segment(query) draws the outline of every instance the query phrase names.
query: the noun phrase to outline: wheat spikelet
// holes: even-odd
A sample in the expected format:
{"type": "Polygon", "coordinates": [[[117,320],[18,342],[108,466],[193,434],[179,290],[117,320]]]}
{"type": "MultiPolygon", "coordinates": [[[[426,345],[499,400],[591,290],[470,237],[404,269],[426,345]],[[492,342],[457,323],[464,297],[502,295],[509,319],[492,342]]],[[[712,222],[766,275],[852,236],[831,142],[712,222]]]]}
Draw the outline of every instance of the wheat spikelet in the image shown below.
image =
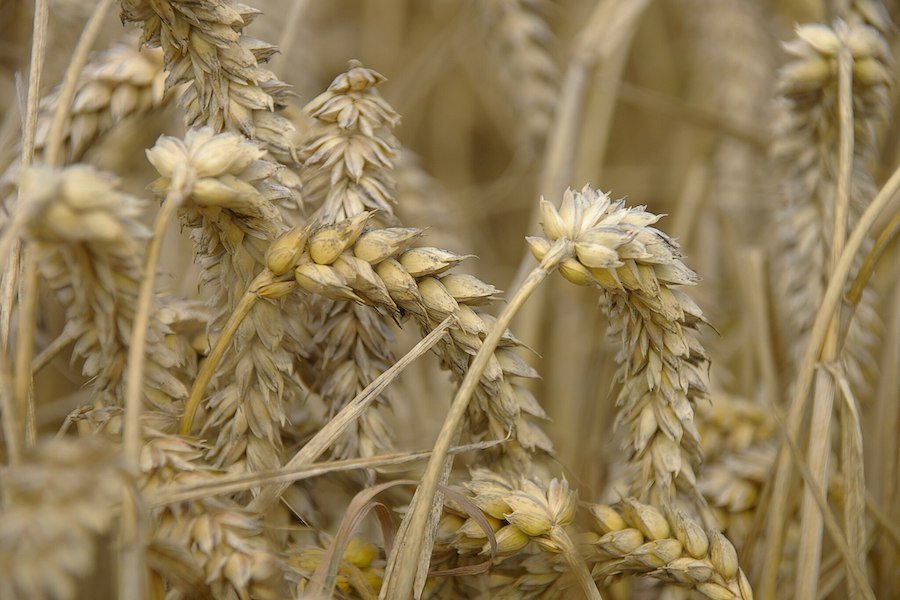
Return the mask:
{"type": "MultiPolygon", "coordinates": [[[[136,301],[142,276],[140,243],[147,233],[139,222],[141,203],[135,198],[120,191],[114,178],[83,164],[60,169],[33,166],[21,173],[19,190],[23,214],[28,215],[28,237],[36,253],[39,269],[66,309],[67,331],[76,341],[73,353],[84,358],[83,373],[91,378],[97,406],[121,406],[124,398],[124,371],[136,301]]],[[[171,429],[187,391],[179,376],[179,367],[185,364],[185,358],[166,345],[167,327],[151,313],[148,329],[143,393],[147,408],[158,419],[160,429],[171,429]]]]}
{"type": "MultiPolygon", "coordinates": [[[[191,183],[187,200],[181,211],[182,222],[191,229],[197,255],[203,269],[201,282],[212,289],[211,303],[216,313],[209,332],[215,337],[254,278],[263,268],[270,243],[285,227],[274,203],[290,197],[290,191],[277,183],[272,176],[283,167],[262,159],[265,151],[234,133],[215,134],[208,128],[190,130],[183,140],[163,136],[147,156],[162,176],[151,187],[162,196],[169,188],[177,170],[187,169],[191,183]]],[[[241,326],[221,371],[236,375],[223,381],[208,399],[204,428],[218,431],[210,456],[216,465],[240,469],[258,470],[276,468],[280,463],[281,439],[279,431],[285,420],[283,398],[286,388],[298,394],[299,381],[294,374],[294,358],[284,345],[300,348],[305,346],[305,330],[294,325],[302,320],[274,301],[264,300],[255,304],[241,326]]]]}
{"type": "Polygon", "coordinates": [[[242,31],[260,12],[248,6],[224,0],[204,0],[188,4],[173,1],[121,0],[123,22],[139,22],[143,28],[142,43],[162,48],[169,89],[183,83],[187,86],[179,97],[179,104],[185,111],[185,120],[189,127],[211,126],[216,131],[231,130],[261,141],[282,162],[293,162],[294,146],[287,135],[294,129],[289,120],[274,114],[274,110],[285,105],[290,87],[278,80],[272,72],[260,66],[278,50],[272,45],[244,36],[242,31]]]}
{"type": "MultiPolygon", "coordinates": [[[[790,342],[793,349],[787,353],[795,365],[808,336],[813,316],[808,307],[818,305],[823,295],[829,271],[828,264],[832,244],[834,203],[838,165],[837,146],[839,135],[837,84],[837,53],[842,44],[846,44],[853,58],[853,107],[855,135],[848,226],[853,227],[864,205],[876,194],[868,167],[876,150],[878,125],[884,120],[888,104],[887,93],[891,81],[888,69],[889,53],[886,43],[876,30],[864,25],[854,25],[839,34],[822,24],[798,27],[796,38],[785,46],[792,58],[780,73],[778,137],[772,152],[778,168],[782,204],[777,212],[775,225],[780,245],[774,257],[777,267],[776,282],[783,322],[783,339],[790,342]]],[[[844,355],[851,379],[859,393],[866,389],[865,365],[871,362],[878,322],[872,294],[866,291],[849,330],[844,355]]]]}
{"type": "Polygon", "coordinates": [[[560,273],[572,283],[597,286],[604,291],[605,306],[610,322],[610,335],[620,340],[618,379],[624,384],[618,398],[617,427],[624,428],[627,457],[642,469],[634,487],[645,497],[656,497],[663,506],[674,506],[676,481],[691,491],[695,483],[694,468],[701,460],[700,438],[693,417],[695,403],[707,396],[706,369],[708,360],[695,330],[705,322],[704,315],[689,296],[674,286],[695,284],[697,276],[682,263],[676,242],[652,226],[659,218],[640,207],[627,208],[621,200],[613,202],[606,195],[587,186],[580,192],[567,190],[559,209],[542,200],[544,238],[528,238],[534,254],[540,260],[555,240],[570,240],[575,246],[574,256],[561,263],[560,273]]]}
{"type": "Polygon", "coordinates": [[[495,69],[516,114],[527,118],[517,122],[516,134],[520,153],[527,160],[535,158],[539,153],[551,127],[558,99],[559,69],[547,48],[552,42],[553,35],[540,10],[543,0],[488,0],[473,4],[479,12],[495,69]]]}
{"type": "Polygon", "coordinates": [[[99,438],[74,440],[64,438],[39,443],[32,456],[19,466],[5,469],[2,477],[3,509],[0,513],[0,595],[6,598],[37,599],[72,599],[81,597],[82,583],[97,567],[98,553],[102,551],[105,536],[110,533],[115,517],[114,507],[121,501],[123,485],[130,485],[125,472],[118,464],[118,454],[113,446],[99,438]]]}

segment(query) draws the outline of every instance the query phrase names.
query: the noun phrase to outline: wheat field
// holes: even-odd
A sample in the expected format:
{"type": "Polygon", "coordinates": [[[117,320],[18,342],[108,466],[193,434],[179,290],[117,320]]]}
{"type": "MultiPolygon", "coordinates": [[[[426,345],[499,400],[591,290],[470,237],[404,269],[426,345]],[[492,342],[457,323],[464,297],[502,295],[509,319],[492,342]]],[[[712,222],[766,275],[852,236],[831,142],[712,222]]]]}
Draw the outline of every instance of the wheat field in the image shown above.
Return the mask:
{"type": "Polygon", "coordinates": [[[0,0],[0,599],[636,599],[900,599],[900,137],[900,4],[886,0],[254,0],[0,0]]]}

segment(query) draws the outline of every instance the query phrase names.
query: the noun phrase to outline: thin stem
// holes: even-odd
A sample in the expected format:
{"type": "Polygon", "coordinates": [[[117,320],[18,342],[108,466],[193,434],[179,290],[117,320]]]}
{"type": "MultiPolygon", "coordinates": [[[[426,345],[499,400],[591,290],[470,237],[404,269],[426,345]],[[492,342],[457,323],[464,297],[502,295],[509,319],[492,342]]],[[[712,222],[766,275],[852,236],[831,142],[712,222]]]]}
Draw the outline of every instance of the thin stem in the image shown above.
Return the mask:
{"type": "Polygon", "coordinates": [[[758,249],[747,250],[743,257],[748,267],[749,290],[751,290],[750,315],[753,331],[754,348],[763,378],[766,397],[772,399],[780,405],[782,397],[778,372],[775,360],[774,345],[770,334],[769,325],[772,321],[768,303],[768,296],[766,292],[766,272],[764,254],[758,249]]]}
{"type": "Polygon", "coordinates": [[[40,94],[40,82],[43,69],[46,46],[46,35],[48,16],[48,0],[36,0],[34,10],[32,44],[29,71],[28,91],[26,103],[26,113],[23,131],[21,163],[25,167],[31,164],[33,159],[35,134],[38,117],[40,94]]]}
{"type": "MultiPolygon", "coordinates": [[[[411,452],[385,454],[368,457],[316,462],[307,461],[303,464],[287,464],[275,470],[218,476],[205,481],[164,488],[147,494],[145,500],[148,507],[153,508],[216,496],[238,493],[263,486],[283,485],[288,486],[294,482],[332,473],[400,465],[425,460],[431,455],[431,449],[411,452]]],[[[454,455],[481,450],[496,446],[499,442],[490,441],[451,447],[450,453],[454,455]]]]}
{"type": "Polygon", "coordinates": [[[185,170],[179,170],[172,183],[155,221],[152,236],[148,243],[133,323],[127,362],[125,407],[123,437],[123,446],[126,458],[132,468],[137,469],[139,458],[141,438],[140,431],[141,396],[144,374],[146,340],[154,289],[158,261],[166,228],[185,198],[185,170]]]}
{"type": "MultiPolygon", "coordinates": [[[[17,358],[14,375],[8,371],[9,365],[8,345],[11,315],[20,264],[25,264],[25,296],[33,302],[35,282],[35,268],[33,259],[22,261],[23,247],[18,241],[20,231],[24,226],[24,219],[13,217],[0,238],[0,264],[8,265],[3,296],[3,321],[0,328],[4,348],[0,351],[0,367],[3,390],[0,390],[0,408],[3,412],[3,428],[11,464],[17,464],[21,455],[20,418],[33,425],[31,429],[26,426],[26,443],[34,437],[33,420],[28,417],[34,414],[33,405],[29,410],[28,387],[24,382],[30,381],[30,376],[22,375],[24,356],[28,356],[29,342],[22,339],[32,332],[33,327],[21,327],[29,322],[33,322],[35,311],[25,308],[24,315],[20,312],[20,328],[16,354],[17,358]],[[11,260],[7,263],[7,254],[11,252],[11,260]],[[20,416],[14,408],[17,403],[20,416]],[[24,395],[20,390],[25,385],[24,395]]],[[[32,163],[34,151],[34,141],[39,109],[40,85],[46,47],[46,33],[48,14],[47,0],[35,0],[32,41],[21,156],[21,165],[26,166],[32,163]]],[[[33,338],[29,343],[33,353],[33,338]]]]}
{"type": "Polygon", "coordinates": [[[842,348],[849,330],[849,324],[862,297],[863,292],[869,281],[880,258],[900,229],[900,212],[896,212],[888,223],[876,237],[873,246],[866,255],[858,272],[845,298],[847,309],[842,315],[841,332],[837,348],[842,348]]]}
{"type": "Polygon", "coordinates": [[[850,578],[858,587],[862,596],[867,600],[875,600],[875,596],[858,565],[852,556],[845,537],[836,518],[828,505],[826,494],[819,486],[814,485],[815,481],[813,474],[807,465],[800,448],[795,438],[788,429],[779,409],[775,408],[773,414],[782,433],[782,443],[787,445],[790,458],[797,466],[803,481],[807,484],[816,505],[823,518],[824,526],[836,548],[844,561],[850,578]]]}
{"type": "Polygon", "coordinates": [[[582,589],[586,598],[590,600],[603,600],[589,569],[584,559],[578,551],[568,534],[563,527],[556,525],[550,531],[549,537],[562,548],[561,553],[563,557],[582,589]]]}
{"type": "Polygon", "coordinates": [[[38,283],[37,266],[32,252],[23,247],[22,275],[20,279],[18,333],[16,340],[14,384],[14,396],[16,400],[19,425],[17,429],[24,432],[25,448],[31,448],[36,440],[35,412],[33,390],[33,382],[31,364],[34,353],[34,336],[38,299],[38,283]]]}
{"type": "Polygon", "coordinates": [[[76,339],[66,328],[63,332],[48,345],[31,361],[32,377],[33,377],[46,367],[57,355],[76,339]]]}
{"type": "Polygon", "coordinates": [[[209,383],[242,322],[259,299],[259,289],[265,284],[274,282],[274,275],[266,269],[256,277],[250,284],[247,291],[240,300],[226,323],[210,354],[202,364],[192,386],[179,427],[179,435],[190,435],[194,417],[209,383]]]}
{"type": "Polygon", "coordinates": [[[562,260],[572,255],[573,243],[565,238],[555,242],[537,268],[532,271],[501,313],[472,362],[448,411],[416,495],[412,510],[407,516],[409,527],[404,539],[398,539],[396,546],[396,556],[391,557],[391,562],[399,566],[394,577],[385,582],[381,597],[398,598],[407,598],[411,596],[420,556],[426,551],[429,556],[432,549],[422,549],[429,515],[433,506],[439,478],[447,459],[447,452],[465,414],[472,396],[480,383],[481,377],[510,322],[529,297],[562,260]]]}
{"type": "MultiPolygon", "coordinates": [[[[854,143],[854,128],[852,98],[852,72],[853,60],[847,45],[842,43],[838,56],[838,96],[840,137],[830,264],[832,273],[840,257],[846,235],[848,209],[852,176],[854,143]]],[[[823,492],[827,490],[833,410],[835,387],[833,377],[821,370],[816,378],[807,460],[817,483],[808,484],[818,486],[823,492]]],[[[797,598],[816,597],[821,558],[822,516],[816,508],[814,499],[808,487],[804,494],[801,509],[802,519],[796,583],[797,598]]],[[[837,305],[834,310],[822,354],[822,361],[828,364],[836,359],[841,306],[837,305]]],[[[839,31],[840,38],[844,38],[847,32],[839,31]]]]}
{"type": "Polygon", "coordinates": [[[146,512],[139,494],[129,482],[123,485],[123,500],[118,539],[120,545],[119,560],[118,597],[142,600],[148,597],[148,582],[144,549],[146,542],[146,532],[143,524],[146,512]]]}
{"type": "MultiPolygon", "coordinates": [[[[157,267],[166,228],[184,199],[187,186],[186,169],[176,169],[169,190],[155,221],[152,236],[148,243],[132,328],[132,335],[128,352],[124,414],[123,449],[127,466],[137,475],[139,471],[141,440],[140,420],[145,361],[146,338],[149,325],[157,267]]],[[[141,598],[146,597],[147,585],[143,519],[145,514],[134,494],[126,486],[121,519],[119,565],[120,572],[119,587],[120,597],[141,598]]]]}
{"type": "Polygon", "coordinates": [[[71,110],[71,106],[76,90],[79,77],[88,59],[89,53],[95,42],[101,30],[105,16],[116,0],[99,0],[91,16],[84,27],[78,42],[74,50],[59,91],[57,103],[52,119],[46,144],[44,157],[45,163],[51,166],[58,166],[64,163],[61,155],[64,129],[66,120],[71,110]]]}
{"type": "Polygon", "coordinates": [[[0,311],[0,377],[0,415],[9,465],[16,466],[21,462],[22,450],[22,439],[18,425],[17,410],[13,389],[14,381],[9,351],[11,313],[15,298],[20,261],[23,256],[19,249],[20,242],[17,237],[10,236],[10,241],[16,246],[11,254],[9,263],[2,279],[2,304],[3,310],[0,311]]]}

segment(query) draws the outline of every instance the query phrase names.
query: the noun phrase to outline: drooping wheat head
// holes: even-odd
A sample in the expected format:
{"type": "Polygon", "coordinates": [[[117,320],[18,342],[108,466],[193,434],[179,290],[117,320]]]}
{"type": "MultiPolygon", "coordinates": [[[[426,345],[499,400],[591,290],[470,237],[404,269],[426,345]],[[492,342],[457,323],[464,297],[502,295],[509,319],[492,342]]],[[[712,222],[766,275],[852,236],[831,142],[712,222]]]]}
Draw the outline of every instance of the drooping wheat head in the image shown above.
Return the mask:
{"type": "MultiPolygon", "coordinates": [[[[124,375],[137,296],[142,278],[141,243],[148,234],[139,219],[143,205],[138,199],[120,191],[116,178],[85,165],[76,165],[65,168],[32,167],[21,173],[19,192],[21,210],[26,214],[29,245],[34,250],[40,272],[66,309],[66,332],[75,340],[74,354],[84,359],[82,370],[91,380],[95,408],[123,405],[125,389],[124,375]]],[[[180,355],[164,341],[170,330],[151,313],[147,336],[143,395],[148,413],[160,421],[156,426],[163,430],[172,430],[187,392],[184,380],[190,375],[180,371],[182,366],[189,366],[186,356],[180,355]]]]}
{"type": "Polygon", "coordinates": [[[567,190],[559,209],[542,199],[544,237],[528,238],[534,255],[540,259],[554,241],[568,239],[574,244],[574,255],[561,263],[560,273],[573,284],[597,286],[602,291],[612,337],[621,343],[616,359],[619,364],[618,379],[623,384],[616,403],[619,408],[616,424],[622,430],[627,459],[641,469],[633,484],[636,492],[666,508],[675,506],[676,484],[692,494],[695,489],[695,468],[701,460],[700,438],[694,420],[694,405],[707,397],[707,355],[696,336],[698,327],[705,323],[702,311],[687,294],[675,286],[696,284],[697,275],[683,264],[676,242],[652,226],[660,218],[641,207],[626,207],[623,200],[611,201],[608,196],[587,186],[581,191],[567,190]]]}

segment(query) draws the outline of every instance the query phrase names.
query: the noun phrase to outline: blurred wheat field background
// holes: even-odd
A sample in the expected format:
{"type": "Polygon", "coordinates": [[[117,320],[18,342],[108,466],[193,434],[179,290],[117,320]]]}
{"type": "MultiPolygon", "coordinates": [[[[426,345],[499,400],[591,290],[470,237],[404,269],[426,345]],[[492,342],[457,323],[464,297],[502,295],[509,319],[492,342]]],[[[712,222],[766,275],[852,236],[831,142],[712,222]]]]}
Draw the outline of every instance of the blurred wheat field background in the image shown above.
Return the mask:
{"type": "Polygon", "coordinates": [[[0,192],[0,437],[0,598],[194,598],[815,599],[900,597],[900,249],[900,95],[897,90],[900,4],[877,0],[388,0],[0,0],[0,192]]]}

